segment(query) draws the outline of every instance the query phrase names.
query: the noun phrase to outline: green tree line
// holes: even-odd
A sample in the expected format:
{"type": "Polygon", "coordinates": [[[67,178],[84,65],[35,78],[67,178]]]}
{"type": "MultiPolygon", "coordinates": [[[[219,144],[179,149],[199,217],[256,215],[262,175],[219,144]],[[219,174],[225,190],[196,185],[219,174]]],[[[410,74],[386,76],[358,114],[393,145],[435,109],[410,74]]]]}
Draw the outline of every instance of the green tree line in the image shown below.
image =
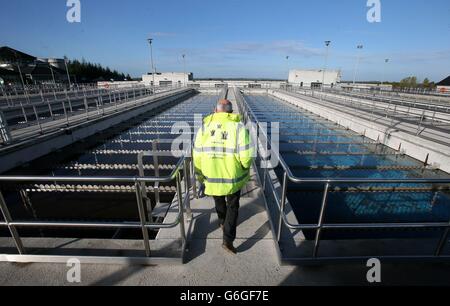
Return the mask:
{"type": "Polygon", "coordinates": [[[88,62],[84,59],[80,61],[76,59],[74,60],[68,60],[68,68],[70,75],[75,77],[77,82],[82,83],[87,83],[99,81],[112,81],[110,80],[118,81],[131,80],[131,77],[128,73],[127,75],[120,73],[116,70],[112,70],[108,67],[104,67],[99,64],[88,62]]]}
{"type": "Polygon", "coordinates": [[[421,82],[419,82],[417,77],[415,76],[411,76],[403,79],[399,82],[397,82],[389,83],[395,88],[419,88],[433,90],[436,86],[435,82],[431,82],[428,78],[426,78],[421,82]]]}

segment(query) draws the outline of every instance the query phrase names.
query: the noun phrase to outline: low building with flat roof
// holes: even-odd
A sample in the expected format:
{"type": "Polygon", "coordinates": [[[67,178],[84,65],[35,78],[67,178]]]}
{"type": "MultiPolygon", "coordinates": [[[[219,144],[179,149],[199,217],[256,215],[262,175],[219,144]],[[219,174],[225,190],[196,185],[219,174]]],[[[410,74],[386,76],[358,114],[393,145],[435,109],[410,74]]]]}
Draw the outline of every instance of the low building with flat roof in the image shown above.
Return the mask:
{"type": "Polygon", "coordinates": [[[331,70],[315,69],[303,70],[291,70],[289,73],[289,84],[295,86],[311,88],[321,88],[323,83],[324,87],[334,87],[341,82],[341,70],[331,70]]]}
{"type": "Polygon", "coordinates": [[[193,80],[193,73],[175,72],[158,72],[154,73],[149,73],[142,76],[142,80],[145,85],[152,86],[154,80],[155,84],[154,85],[158,87],[170,87],[185,86],[189,81],[193,80]]]}

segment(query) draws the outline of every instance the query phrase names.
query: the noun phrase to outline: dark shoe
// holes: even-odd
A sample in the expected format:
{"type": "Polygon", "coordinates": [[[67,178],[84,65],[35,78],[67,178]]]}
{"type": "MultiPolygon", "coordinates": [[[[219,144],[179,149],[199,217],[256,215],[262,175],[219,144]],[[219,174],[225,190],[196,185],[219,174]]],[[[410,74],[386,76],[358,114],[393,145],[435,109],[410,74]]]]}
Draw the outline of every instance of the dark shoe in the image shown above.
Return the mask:
{"type": "Polygon", "coordinates": [[[236,255],[237,253],[237,251],[235,247],[234,247],[232,243],[230,243],[224,242],[222,246],[225,250],[231,254],[236,255]]]}

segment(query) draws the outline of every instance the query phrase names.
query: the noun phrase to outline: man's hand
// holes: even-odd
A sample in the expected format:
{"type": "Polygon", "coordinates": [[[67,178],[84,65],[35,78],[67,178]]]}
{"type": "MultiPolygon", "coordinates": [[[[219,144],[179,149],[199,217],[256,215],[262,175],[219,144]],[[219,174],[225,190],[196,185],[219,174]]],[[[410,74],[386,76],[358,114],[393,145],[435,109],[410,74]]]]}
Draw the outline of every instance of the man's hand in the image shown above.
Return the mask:
{"type": "Polygon", "coordinates": [[[205,193],[205,185],[204,183],[200,183],[199,189],[198,192],[198,197],[200,198],[204,198],[206,196],[205,193]]]}

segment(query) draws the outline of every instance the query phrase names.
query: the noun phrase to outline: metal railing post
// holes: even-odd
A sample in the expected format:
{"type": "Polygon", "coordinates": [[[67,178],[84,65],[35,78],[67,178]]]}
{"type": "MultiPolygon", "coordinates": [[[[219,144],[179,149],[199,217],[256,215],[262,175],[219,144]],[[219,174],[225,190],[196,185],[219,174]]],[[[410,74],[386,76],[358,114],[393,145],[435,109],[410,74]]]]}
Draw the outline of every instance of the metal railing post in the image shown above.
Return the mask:
{"type": "Polygon", "coordinates": [[[318,227],[316,234],[314,246],[313,255],[314,258],[317,258],[319,247],[322,229],[324,221],[325,213],[328,201],[327,202],[328,197],[328,193],[330,184],[326,183],[324,191],[324,195],[322,201],[321,209],[319,218],[318,227]]]}
{"type": "Polygon", "coordinates": [[[146,256],[150,258],[151,252],[149,238],[148,229],[147,231],[146,225],[147,221],[146,220],[145,211],[142,199],[141,190],[140,185],[138,181],[135,182],[136,193],[136,197],[138,208],[139,215],[143,237],[143,240],[146,256]]]}
{"type": "Polygon", "coordinates": [[[28,123],[28,120],[27,115],[25,109],[21,100],[20,99],[20,104],[23,116],[24,116],[25,123],[28,123]]]}
{"type": "MultiPolygon", "coordinates": [[[[263,187],[262,185],[263,191],[266,191],[266,185],[267,177],[268,169],[267,171],[267,166],[266,164],[263,174],[263,187]]],[[[263,162],[266,163],[266,161],[263,162]]]]}
{"type": "Polygon", "coordinates": [[[71,100],[68,94],[67,90],[65,90],[65,92],[66,98],[69,104],[69,109],[72,114],[73,110],[71,100]]]}
{"type": "Polygon", "coordinates": [[[193,196],[197,199],[198,199],[197,184],[195,169],[194,161],[193,156],[194,151],[193,146],[194,145],[192,141],[191,142],[191,158],[190,163],[192,184],[193,192],[193,196]]]}
{"type": "Polygon", "coordinates": [[[180,229],[180,234],[182,239],[183,245],[185,244],[186,240],[186,236],[184,220],[183,198],[182,194],[181,181],[181,174],[179,170],[176,177],[176,181],[177,197],[178,202],[180,217],[180,223],[179,221],[180,229]]]}
{"type": "Polygon", "coordinates": [[[12,221],[12,219],[3,196],[2,192],[0,190],[0,210],[6,223],[11,235],[13,239],[19,254],[21,255],[25,254],[25,249],[22,242],[16,227],[11,225],[12,221]]]}
{"type": "Polygon", "coordinates": [[[49,110],[50,115],[52,119],[53,121],[54,119],[54,117],[50,102],[47,98],[47,103],[49,110]]]}
{"type": "Polygon", "coordinates": [[[97,115],[101,116],[99,115],[101,115],[100,106],[99,96],[97,96],[97,98],[95,100],[97,111],[97,115]]]}
{"type": "Polygon", "coordinates": [[[189,220],[192,219],[192,213],[190,203],[190,185],[189,180],[190,182],[189,167],[189,161],[187,157],[184,162],[184,172],[185,190],[187,199],[186,200],[186,212],[189,220]]]}
{"type": "Polygon", "coordinates": [[[86,93],[84,90],[84,103],[86,115],[86,118],[89,119],[89,106],[87,100],[86,93]]]}
{"type": "MultiPolygon", "coordinates": [[[[148,196],[145,182],[140,182],[141,188],[141,192],[142,196],[145,201],[145,212],[148,218],[148,220],[152,221],[153,220],[152,213],[152,207],[150,198],[148,196]]],[[[138,165],[139,173],[140,177],[145,177],[144,167],[143,160],[144,153],[140,152],[138,155],[138,165]]]]}
{"type": "Polygon", "coordinates": [[[8,144],[10,143],[12,139],[10,131],[8,125],[7,121],[2,111],[0,109],[0,136],[3,143],[4,144],[8,144]]]}
{"type": "Polygon", "coordinates": [[[420,135],[421,134],[421,130],[420,132],[422,126],[423,120],[424,122],[425,114],[425,109],[422,114],[419,122],[416,136],[420,135]]]}
{"type": "Polygon", "coordinates": [[[434,255],[438,257],[442,255],[441,254],[444,248],[447,243],[447,239],[450,233],[450,221],[449,224],[447,228],[445,230],[438,244],[438,246],[434,255]]]}
{"type": "Polygon", "coordinates": [[[62,105],[64,112],[65,117],[66,119],[66,123],[68,127],[70,125],[69,116],[67,112],[64,100],[62,100],[62,105]]]}
{"type": "Polygon", "coordinates": [[[36,119],[38,125],[40,130],[41,134],[43,134],[43,130],[42,126],[40,122],[39,116],[36,109],[35,105],[33,105],[33,109],[36,119]]]}
{"type": "Polygon", "coordinates": [[[278,222],[277,240],[279,244],[281,240],[282,230],[283,218],[285,206],[286,205],[287,189],[287,184],[288,176],[286,171],[284,172],[283,181],[282,194],[280,206],[279,223],[278,222]]]}
{"type": "MultiPolygon", "coordinates": [[[[155,174],[155,176],[159,177],[159,167],[158,148],[158,141],[156,140],[155,139],[152,143],[153,158],[153,162],[155,174]]],[[[155,197],[155,205],[159,205],[160,203],[159,183],[160,182],[156,182],[154,185],[155,197]]]]}
{"type": "Polygon", "coordinates": [[[101,108],[102,117],[103,116],[105,115],[105,111],[104,107],[103,98],[101,94],[99,97],[99,104],[101,108]]]}

